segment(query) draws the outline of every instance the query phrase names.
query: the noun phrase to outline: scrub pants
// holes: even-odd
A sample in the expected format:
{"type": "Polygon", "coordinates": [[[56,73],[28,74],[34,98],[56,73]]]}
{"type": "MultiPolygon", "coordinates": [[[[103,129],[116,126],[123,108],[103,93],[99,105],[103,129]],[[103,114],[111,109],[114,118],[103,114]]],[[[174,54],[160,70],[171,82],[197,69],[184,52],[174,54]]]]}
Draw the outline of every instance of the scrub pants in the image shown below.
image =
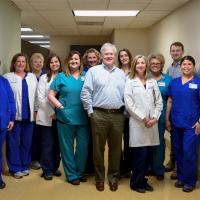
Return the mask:
{"type": "Polygon", "coordinates": [[[125,118],[124,131],[123,130],[124,135],[123,136],[124,144],[124,148],[122,152],[120,168],[120,174],[123,175],[127,175],[125,174],[130,173],[131,169],[130,155],[129,138],[129,118],[125,118]]]}
{"type": "Polygon", "coordinates": [[[38,161],[38,162],[40,161],[41,151],[40,147],[41,145],[41,134],[39,130],[38,125],[34,123],[33,133],[32,140],[32,146],[31,150],[32,148],[31,152],[32,150],[31,155],[32,153],[31,157],[31,161],[38,161]]]}
{"type": "Polygon", "coordinates": [[[160,145],[155,146],[151,147],[152,153],[151,164],[150,169],[153,173],[153,174],[157,176],[160,175],[164,175],[165,169],[164,165],[163,165],[165,158],[165,141],[164,137],[165,129],[165,122],[160,120],[159,119],[158,125],[159,133],[159,137],[160,145]]]}
{"type": "Polygon", "coordinates": [[[67,178],[68,182],[82,178],[84,176],[87,158],[88,152],[89,133],[88,126],[86,125],[70,125],[59,122],[57,122],[58,128],[59,141],[61,154],[61,157],[64,169],[65,174],[67,178]],[[75,144],[75,139],[76,141],[76,147],[75,144]],[[75,146],[75,150],[74,152],[74,148],[75,146]]]}
{"type": "Polygon", "coordinates": [[[142,147],[132,147],[130,148],[131,156],[131,161],[132,175],[130,181],[130,187],[135,190],[140,188],[144,189],[147,183],[148,179],[145,178],[146,173],[147,174],[150,158],[150,152],[151,150],[149,146],[146,146],[142,147]]]}
{"type": "Polygon", "coordinates": [[[15,121],[15,123],[13,128],[7,135],[7,162],[9,169],[10,172],[13,173],[21,171],[28,170],[29,168],[30,163],[31,159],[31,147],[32,139],[33,127],[33,123],[28,120],[23,120],[21,121],[15,121]]]}
{"type": "Polygon", "coordinates": [[[44,175],[53,175],[59,167],[60,161],[60,154],[58,136],[57,125],[55,120],[53,120],[52,125],[53,126],[46,126],[38,125],[38,128],[41,135],[41,144],[40,149],[41,151],[40,162],[43,172],[44,175]]]}
{"type": "Polygon", "coordinates": [[[0,131],[0,184],[2,181],[2,175],[1,177],[2,173],[2,166],[3,168],[2,164],[3,166],[2,155],[3,146],[6,136],[6,132],[8,131],[4,130],[2,131],[0,131]]]}
{"type": "Polygon", "coordinates": [[[173,143],[175,151],[177,163],[177,174],[178,180],[184,183],[193,187],[195,186],[197,179],[197,167],[198,151],[198,147],[200,140],[200,136],[195,135],[195,129],[183,129],[175,127],[173,127],[173,138],[174,143],[173,143]]]}

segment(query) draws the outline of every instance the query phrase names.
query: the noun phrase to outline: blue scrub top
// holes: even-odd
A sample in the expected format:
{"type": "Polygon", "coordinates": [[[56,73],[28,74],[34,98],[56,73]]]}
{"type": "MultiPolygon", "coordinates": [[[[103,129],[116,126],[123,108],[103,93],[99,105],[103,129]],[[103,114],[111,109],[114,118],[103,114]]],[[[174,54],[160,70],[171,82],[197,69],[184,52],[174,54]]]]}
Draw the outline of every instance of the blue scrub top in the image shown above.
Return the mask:
{"type": "Polygon", "coordinates": [[[162,77],[161,79],[157,81],[159,87],[159,91],[160,90],[163,102],[163,109],[160,117],[159,120],[164,121],[165,121],[166,113],[166,108],[168,96],[168,91],[169,85],[172,79],[171,78],[169,75],[162,73],[162,77]]]}
{"type": "Polygon", "coordinates": [[[28,87],[25,77],[26,79],[27,73],[24,78],[22,80],[22,120],[25,120],[30,119],[30,109],[29,102],[28,91],[28,87]]]}
{"type": "Polygon", "coordinates": [[[89,66],[85,66],[84,65],[83,70],[85,73],[89,70],[89,66]]]}
{"type": "Polygon", "coordinates": [[[15,121],[16,112],[16,108],[13,91],[12,90],[10,85],[7,79],[6,79],[0,75],[0,100],[1,98],[0,105],[0,131],[6,130],[8,125],[9,121],[15,121]]]}
{"type": "Polygon", "coordinates": [[[84,125],[88,123],[88,117],[86,112],[83,107],[82,103],[80,99],[80,95],[83,85],[85,77],[85,73],[84,72],[80,75],[78,79],[76,79],[71,75],[67,76],[64,72],[60,72],[53,81],[50,86],[50,89],[56,91],[58,94],[58,99],[64,107],[65,108],[57,110],[57,119],[67,124],[74,125],[84,125]]]}
{"type": "Polygon", "coordinates": [[[174,126],[179,128],[190,129],[191,129],[193,125],[197,122],[200,117],[200,78],[196,76],[191,80],[182,85],[182,81],[181,77],[172,80],[172,81],[169,86],[169,93],[168,95],[172,97],[172,102],[171,113],[171,121],[174,126]]]}

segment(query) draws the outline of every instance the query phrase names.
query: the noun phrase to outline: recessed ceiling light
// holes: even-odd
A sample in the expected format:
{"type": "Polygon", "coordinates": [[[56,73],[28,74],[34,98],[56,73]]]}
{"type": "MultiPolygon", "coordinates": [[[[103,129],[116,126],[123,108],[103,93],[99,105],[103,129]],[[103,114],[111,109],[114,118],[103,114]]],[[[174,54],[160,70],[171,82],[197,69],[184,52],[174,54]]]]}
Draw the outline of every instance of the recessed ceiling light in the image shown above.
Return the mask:
{"type": "Polygon", "coordinates": [[[29,41],[30,43],[37,44],[49,44],[51,42],[49,41],[29,41]]]}
{"type": "Polygon", "coordinates": [[[106,16],[117,17],[122,16],[120,17],[131,16],[136,16],[138,14],[139,10],[74,10],[73,12],[75,16],[97,16],[95,17],[101,16],[105,17],[106,16]]]}
{"type": "Polygon", "coordinates": [[[21,35],[21,38],[44,38],[44,36],[42,35],[21,35]]]}
{"type": "Polygon", "coordinates": [[[21,28],[21,32],[31,32],[34,31],[30,28],[21,28]]]}

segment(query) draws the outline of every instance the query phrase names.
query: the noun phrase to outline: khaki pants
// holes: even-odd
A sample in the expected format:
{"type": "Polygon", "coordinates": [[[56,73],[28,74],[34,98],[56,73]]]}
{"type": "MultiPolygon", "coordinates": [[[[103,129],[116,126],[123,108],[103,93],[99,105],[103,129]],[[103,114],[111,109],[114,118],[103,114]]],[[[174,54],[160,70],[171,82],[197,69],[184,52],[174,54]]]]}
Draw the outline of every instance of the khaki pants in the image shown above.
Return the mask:
{"type": "Polygon", "coordinates": [[[122,133],[123,133],[124,121],[125,119],[122,113],[108,113],[104,111],[98,110],[94,110],[94,112],[90,120],[91,120],[92,135],[93,141],[93,156],[94,160],[95,176],[95,180],[98,181],[104,181],[105,179],[104,153],[105,150],[106,140],[108,144],[108,178],[109,182],[117,182],[119,177],[120,161],[121,155],[122,133]]]}

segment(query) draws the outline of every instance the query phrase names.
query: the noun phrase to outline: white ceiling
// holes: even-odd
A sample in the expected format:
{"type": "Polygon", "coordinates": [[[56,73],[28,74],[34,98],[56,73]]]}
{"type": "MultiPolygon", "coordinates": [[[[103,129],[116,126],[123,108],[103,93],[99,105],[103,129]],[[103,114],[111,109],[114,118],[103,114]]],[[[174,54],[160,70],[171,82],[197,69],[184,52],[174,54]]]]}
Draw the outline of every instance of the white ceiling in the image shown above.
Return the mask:
{"type": "Polygon", "coordinates": [[[36,32],[43,34],[50,35],[63,35],[61,36],[70,35],[110,35],[114,28],[145,28],[149,27],[163,18],[176,9],[184,4],[190,0],[12,0],[21,10],[21,22],[23,27],[30,27],[36,32]],[[74,17],[72,13],[73,9],[91,10],[89,9],[103,10],[101,9],[110,10],[134,10],[138,9],[142,11],[135,17],[74,17]],[[91,23],[95,23],[92,26],[91,23]]]}

